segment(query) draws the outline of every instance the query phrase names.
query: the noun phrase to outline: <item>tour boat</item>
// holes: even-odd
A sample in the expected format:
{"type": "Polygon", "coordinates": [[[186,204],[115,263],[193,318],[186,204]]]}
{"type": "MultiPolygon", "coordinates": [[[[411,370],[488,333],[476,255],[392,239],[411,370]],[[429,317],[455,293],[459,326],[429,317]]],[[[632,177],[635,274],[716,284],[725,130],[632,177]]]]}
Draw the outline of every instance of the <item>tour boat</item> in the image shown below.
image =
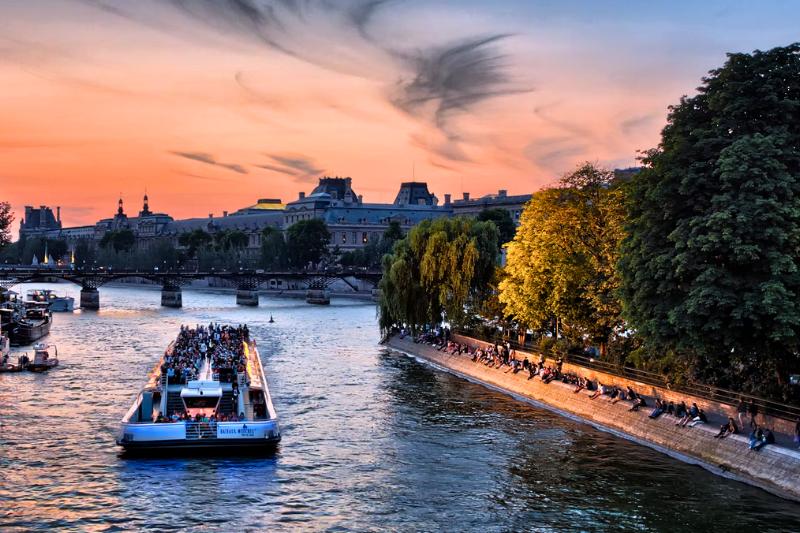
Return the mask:
{"type": "Polygon", "coordinates": [[[237,453],[237,450],[273,451],[281,438],[276,412],[273,406],[266,378],[255,341],[250,339],[245,326],[245,334],[234,342],[221,341],[209,343],[208,350],[195,357],[189,366],[196,375],[187,376],[173,370],[174,362],[182,357],[182,336],[196,334],[198,330],[183,328],[177,339],[171,343],[150,374],[148,382],[121,421],[121,430],[116,443],[126,451],[143,453],[165,451],[188,452],[193,450],[237,453]],[[238,367],[226,367],[214,362],[220,354],[236,352],[238,367]]]}
{"type": "Polygon", "coordinates": [[[33,361],[28,363],[25,369],[32,372],[44,372],[59,365],[58,352],[56,345],[47,345],[39,343],[34,346],[34,357],[33,361]],[[54,352],[51,357],[50,349],[52,348],[54,352]]]}
{"type": "Polygon", "coordinates": [[[74,309],[74,298],[69,296],[57,296],[52,290],[46,289],[32,289],[27,292],[27,300],[38,303],[46,303],[51,312],[72,312],[74,309]]]}

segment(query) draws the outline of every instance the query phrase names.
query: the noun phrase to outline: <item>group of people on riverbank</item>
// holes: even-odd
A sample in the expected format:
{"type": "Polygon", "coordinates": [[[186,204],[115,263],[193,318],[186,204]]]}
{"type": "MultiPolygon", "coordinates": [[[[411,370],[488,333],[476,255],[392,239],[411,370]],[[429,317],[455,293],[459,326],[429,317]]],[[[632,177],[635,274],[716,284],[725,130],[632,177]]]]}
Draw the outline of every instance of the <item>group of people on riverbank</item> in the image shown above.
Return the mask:
{"type": "Polygon", "coordinates": [[[245,373],[246,363],[244,344],[249,338],[249,332],[246,325],[236,327],[211,323],[207,326],[198,325],[194,328],[182,325],[175,341],[165,355],[161,369],[162,375],[166,375],[171,383],[184,383],[192,379],[196,379],[205,359],[209,359],[212,367],[217,373],[229,372],[245,373]]]}
{"type": "MultiPolygon", "coordinates": [[[[636,411],[648,406],[648,399],[629,386],[624,387],[604,384],[573,373],[563,372],[563,361],[559,358],[552,365],[547,365],[545,356],[540,353],[538,360],[530,361],[527,356],[520,359],[509,343],[480,346],[448,340],[434,331],[414,338],[414,341],[429,344],[434,348],[452,355],[468,355],[473,362],[497,369],[506,367],[505,373],[525,371],[529,380],[538,376],[544,384],[548,384],[556,380],[575,387],[574,392],[578,393],[583,390],[590,392],[589,399],[604,398],[613,404],[623,401],[630,402],[629,411],[636,411]]],[[[756,421],[758,410],[754,402],[746,406],[743,401],[739,407],[739,426],[731,416],[720,427],[719,432],[713,437],[720,439],[739,433],[745,426],[744,417],[749,414],[751,431],[748,448],[758,451],[767,445],[775,443],[775,437],[770,429],[759,426],[756,421]]],[[[693,402],[689,405],[684,401],[677,402],[670,400],[655,398],[653,407],[647,416],[651,419],[666,417],[674,418],[674,426],[690,428],[709,423],[708,417],[704,410],[693,402]]],[[[798,420],[796,443],[800,446],[800,420],[798,420]]]]}

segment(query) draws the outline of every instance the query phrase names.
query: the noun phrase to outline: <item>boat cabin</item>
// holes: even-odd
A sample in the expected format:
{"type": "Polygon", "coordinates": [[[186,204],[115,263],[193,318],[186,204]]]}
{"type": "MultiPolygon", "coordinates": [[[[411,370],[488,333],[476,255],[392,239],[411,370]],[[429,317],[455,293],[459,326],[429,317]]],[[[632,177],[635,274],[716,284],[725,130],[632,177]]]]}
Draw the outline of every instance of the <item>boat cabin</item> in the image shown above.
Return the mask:
{"type": "Polygon", "coordinates": [[[186,412],[190,417],[194,417],[198,415],[210,417],[216,412],[223,394],[219,382],[213,381],[198,380],[188,382],[187,386],[182,389],[180,395],[182,401],[186,412]]]}

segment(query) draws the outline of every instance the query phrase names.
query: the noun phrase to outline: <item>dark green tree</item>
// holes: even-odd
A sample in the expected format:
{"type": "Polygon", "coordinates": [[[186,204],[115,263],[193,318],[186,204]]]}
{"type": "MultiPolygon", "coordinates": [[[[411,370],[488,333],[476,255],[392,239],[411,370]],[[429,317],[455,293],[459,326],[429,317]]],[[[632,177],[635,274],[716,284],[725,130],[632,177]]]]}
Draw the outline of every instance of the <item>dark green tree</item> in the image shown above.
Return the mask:
{"type": "Polygon", "coordinates": [[[304,268],[310,263],[317,263],[327,256],[328,248],[331,237],[325,222],[320,219],[299,220],[287,229],[286,237],[287,243],[287,253],[290,265],[296,268],[304,268]]]}
{"type": "Polygon", "coordinates": [[[643,360],[663,360],[663,354],[673,354],[676,367],[689,369],[687,377],[777,396],[786,395],[788,374],[800,370],[800,307],[796,298],[800,291],[800,43],[750,54],[731,54],[722,68],[710,72],[694,97],[685,97],[670,112],[660,145],[642,158],[646,168],[632,177],[629,186],[629,224],[620,262],[625,315],[643,341],[643,360]]]}
{"type": "Polygon", "coordinates": [[[499,208],[488,208],[481,211],[476,218],[480,221],[491,221],[497,226],[499,233],[499,241],[501,245],[511,241],[515,236],[516,226],[510,214],[507,210],[499,208]]]}
{"type": "Polygon", "coordinates": [[[287,266],[287,247],[283,232],[279,229],[269,226],[263,229],[261,233],[262,240],[261,245],[261,266],[268,270],[279,270],[287,266]]]}
{"type": "Polygon", "coordinates": [[[7,202],[0,202],[0,249],[11,243],[11,236],[10,231],[14,216],[9,203],[7,202]]]}
{"type": "Polygon", "coordinates": [[[128,229],[124,229],[120,230],[116,230],[108,231],[104,234],[99,243],[101,248],[112,250],[117,253],[122,253],[131,251],[136,243],[136,237],[132,230],[128,229]]]}
{"type": "Polygon", "coordinates": [[[188,258],[195,258],[198,251],[207,247],[212,243],[213,239],[211,235],[202,229],[196,229],[190,232],[183,233],[178,237],[178,244],[186,248],[188,258]]]}

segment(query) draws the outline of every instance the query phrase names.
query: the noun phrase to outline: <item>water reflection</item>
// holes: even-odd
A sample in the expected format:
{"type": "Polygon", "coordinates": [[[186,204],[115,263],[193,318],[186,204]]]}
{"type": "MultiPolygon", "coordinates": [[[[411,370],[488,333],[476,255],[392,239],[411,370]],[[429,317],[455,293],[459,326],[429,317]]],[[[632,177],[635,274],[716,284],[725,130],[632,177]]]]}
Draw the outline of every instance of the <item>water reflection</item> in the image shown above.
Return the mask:
{"type": "MultiPolygon", "coordinates": [[[[652,451],[435,370],[376,345],[375,307],[368,303],[335,299],[331,307],[313,307],[300,300],[262,298],[260,308],[237,307],[231,293],[184,291],[184,309],[161,309],[158,290],[122,287],[101,288],[101,311],[56,315],[49,341],[58,344],[62,366],[46,374],[0,374],[0,530],[58,529],[63,530],[196,529],[221,530],[447,530],[451,531],[586,530],[695,531],[717,529],[800,530],[800,507],[738,483],[725,480],[652,451]],[[275,457],[121,458],[114,442],[117,424],[180,323],[248,323],[258,342],[283,427],[284,441],[275,457]]],[[[78,297],[78,288],[58,284],[56,291],[78,297]]]]}

